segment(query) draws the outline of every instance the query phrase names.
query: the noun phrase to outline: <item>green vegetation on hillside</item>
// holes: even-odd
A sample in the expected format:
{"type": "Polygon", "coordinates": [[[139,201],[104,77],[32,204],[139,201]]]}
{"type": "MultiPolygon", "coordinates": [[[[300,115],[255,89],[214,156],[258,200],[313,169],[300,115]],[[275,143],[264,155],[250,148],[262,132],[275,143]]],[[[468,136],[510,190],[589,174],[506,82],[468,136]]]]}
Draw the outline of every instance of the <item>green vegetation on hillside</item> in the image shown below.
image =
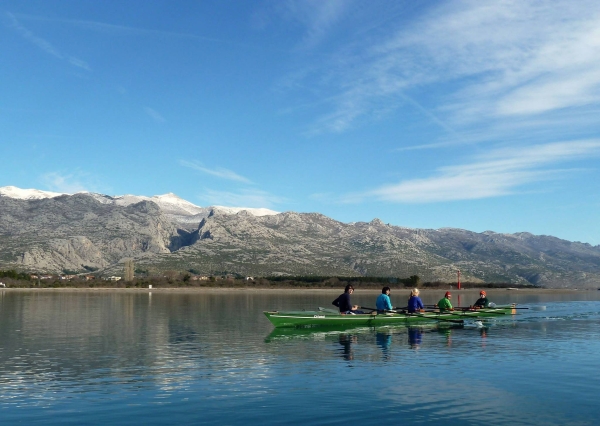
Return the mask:
{"type": "MultiPolygon", "coordinates": [[[[243,278],[238,275],[228,275],[203,277],[193,276],[188,272],[182,273],[171,271],[162,276],[146,277],[140,277],[128,282],[123,280],[112,281],[99,278],[88,280],[81,276],[71,279],[66,279],[57,277],[40,279],[31,279],[29,274],[20,273],[13,270],[5,271],[0,271],[0,278],[4,278],[6,286],[10,288],[147,288],[151,286],[155,288],[307,288],[331,288],[342,289],[349,283],[356,288],[371,289],[379,289],[385,285],[395,289],[419,287],[424,288],[447,288],[456,287],[456,283],[440,282],[428,282],[422,283],[418,275],[413,275],[407,278],[392,277],[334,276],[280,276],[248,278],[243,278]]],[[[534,287],[516,285],[512,283],[471,283],[467,282],[462,284],[462,288],[483,288],[534,287]]]]}
{"type": "Polygon", "coordinates": [[[30,275],[26,273],[18,272],[14,270],[0,270],[0,278],[8,278],[16,280],[25,280],[29,281],[30,279],[30,275]]]}

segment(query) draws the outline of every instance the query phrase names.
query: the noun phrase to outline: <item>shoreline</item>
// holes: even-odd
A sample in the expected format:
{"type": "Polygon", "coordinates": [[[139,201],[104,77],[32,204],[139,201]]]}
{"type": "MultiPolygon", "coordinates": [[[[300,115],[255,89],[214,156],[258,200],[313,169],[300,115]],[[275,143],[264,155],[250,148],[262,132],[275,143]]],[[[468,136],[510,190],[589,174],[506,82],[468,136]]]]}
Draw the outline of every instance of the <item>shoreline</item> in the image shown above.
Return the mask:
{"type": "MultiPolygon", "coordinates": [[[[291,293],[318,292],[336,294],[343,292],[343,288],[260,288],[238,287],[194,287],[148,288],[118,288],[112,287],[90,288],[68,288],[64,287],[54,288],[35,288],[26,287],[22,288],[0,288],[0,293],[7,291],[12,292],[18,291],[29,292],[110,292],[157,293],[198,293],[241,292],[264,293],[280,293],[282,292],[291,293]]],[[[512,289],[504,288],[492,289],[484,288],[487,293],[505,293],[507,292],[519,294],[540,294],[590,292],[597,292],[597,289],[548,289],[544,288],[512,289]]],[[[454,294],[478,294],[481,289],[463,289],[459,290],[454,288],[449,290],[454,294]]],[[[363,293],[368,294],[372,293],[376,294],[382,291],[376,288],[370,289],[355,289],[355,294],[363,293]]],[[[421,294],[432,292],[446,291],[448,289],[426,289],[420,288],[421,294]]],[[[396,294],[409,294],[412,289],[391,289],[396,294]]]]}

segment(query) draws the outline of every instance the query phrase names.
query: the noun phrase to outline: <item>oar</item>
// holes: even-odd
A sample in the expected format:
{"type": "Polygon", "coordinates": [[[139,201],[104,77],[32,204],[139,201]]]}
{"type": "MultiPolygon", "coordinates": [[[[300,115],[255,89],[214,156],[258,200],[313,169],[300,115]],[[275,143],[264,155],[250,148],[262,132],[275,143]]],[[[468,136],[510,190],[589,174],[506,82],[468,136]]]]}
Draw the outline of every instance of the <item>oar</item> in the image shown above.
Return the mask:
{"type": "MultiPolygon", "coordinates": [[[[503,308],[522,309],[531,309],[536,310],[535,306],[531,308],[529,307],[515,307],[503,305],[501,306],[483,308],[486,309],[499,309],[503,308]]],[[[455,306],[454,309],[457,310],[471,310],[475,308],[471,307],[465,307],[455,306]]],[[[437,308],[437,306],[433,305],[425,305],[425,308],[437,308]]],[[[541,310],[545,310],[545,306],[540,306],[541,310]]]]}
{"type": "Polygon", "coordinates": [[[546,310],[546,306],[542,305],[538,306],[526,307],[509,306],[503,305],[505,306],[499,305],[501,306],[490,307],[486,309],[506,309],[511,308],[509,309],[523,310],[527,310],[542,311],[546,310]]]}
{"type": "MultiPolygon", "coordinates": [[[[470,307],[454,307],[455,310],[470,311],[474,311],[482,309],[497,309],[495,310],[502,309],[522,309],[520,310],[530,309],[537,310],[536,308],[524,307],[501,306],[496,306],[494,307],[484,307],[480,308],[470,307]]],[[[545,310],[545,306],[543,306],[541,310],[545,310]]]]}
{"type": "MultiPolygon", "coordinates": [[[[380,312],[380,310],[379,309],[361,306],[360,305],[359,309],[363,309],[371,311],[371,314],[375,315],[375,314],[380,312]]],[[[388,313],[405,313],[403,312],[399,312],[395,310],[383,310],[383,312],[388,313]]]]}
{"type": "MultiPolygon", "coordinates": [[[[402,313],[402,311],[404,311],[408,308],[394,308],[391,310],[386,310],[388,309],[383,310],[384,312],[397,313],[402,313]]],[[[372,311],[380,311],[378,310],[380,309],[361,306],[360,305],[359,309],[364,309],[372,311]]]]}
{"type": "MultiPolygon", "coordinates": [[[[453,310],[456,311],[465,311],[472,310],[472,308],[468,307],[453,307],[453,310]]],[[[438,309],[439,311],[439,307],[436,305],[424,305],[426,309],[438,309]]],[[[437,312],[432,310],[433,311],[426,311],[429,312],[437,312]]]]}
{"type": "MultiPolygon", "coordinates": [[[[394,313],[398,313],[403,314],[409,316],[416,316],[439,321],[443,321],[455,323],[460,324],[464,324],[464,320],[456,320],[436,317],[432,317],[415,313],[410,313],[406,312],[405,308],[401,308],[404,309],[399,311],[397,307],[396,310],[385,310],[385,312],[394,313]]],[[[365,307],[361,307],[361,309],[371,309],[366,307],[365,307]]],[[[432,312],[434,311],[430,311],[428,312],[432,312]]]]}
{"type": "MultiPolygon", "coordinates": [[[[436,317],[432,317],[424,315],[417,313],[410,313],[406,312],[406,308],[397,308],[394,310],[385,310],[385,312],[400,314],[403,314],[409,316],[416,316],[439,321],[443,321],[455,323],[460,324],[464,324],[464,320],[456,320],[444,318],[436,317]]],[[[361,306],[360,309],[366,309],[376,311],[377,309],[366,307],[361,306]]],[[[428,312],[435,312],[433,311],[425,311],[428,312]]]]}
{"type": "MultiPolygon", "coordinates": [[[[432,317],[424,315],[420,315],[417,313],[409,313],[406,315],[410,315],[421,316],[425,318],[437,320],[442,321],[451,322],[460,324],[464,324],[464,320],[460,319],[451,319],[435,317],[432,317]]],[[[459,308],[454,308],[454,311],[447,311],[441,312],[433,310],[426,310],[423,312],[436,313],[444,313],[453,312],[457,310],[461,310],[460,306],[459,308]]],[[[461,313],[457,313],[458,316],[461,313]]],[[[432,305],[428,305],[426,306],[430,306],[432,305]]]]}
{"type": "MultiPolygon", "coordinates": [[[[543,306],[524,307],[508,306],[504,305],[506,306],[497,306],[493,307],[481,308],[482,309],[508,309],[523,310],[544,311],[546,310],[546,306],[541,305],[543,306]]],[[[470,309],[468,308],[454,308],[457,309],[470,309]]]]}
{"type": "Polygon", "coordinates": [[[408,307],[403,307],[405,308],[394,308],[394,310],[389,310],[385,312],[387,312],[400,313],[412,315],[412,314],[427,313],[442,313],[438,311],[431,309],[426,309],[415,312],[412,313],[408,312],[408,307]]]}
{"type": "MultiPolygon", "coordinates": [[[[546,306],[536,306],[529,309],[531,309],[537,311],[544,311],[546,310],[546,306]]],[[[526,308],[521,308],[524,309],[526,308]]],[[[519,309],[518,307],[517,309],[519,309]]]]}
{"type": "MultiPolygon", "coordinates": [[[[392,310],[383,310],[384,312],[389,313],[403,314],[407,314],[406,309],[407,308],[396,308],[392,310]]],[[[360,309],[364,309],[374,311],[380,311],[377,309],[371,308],[362,306],[358,308],[360,309]]]]}

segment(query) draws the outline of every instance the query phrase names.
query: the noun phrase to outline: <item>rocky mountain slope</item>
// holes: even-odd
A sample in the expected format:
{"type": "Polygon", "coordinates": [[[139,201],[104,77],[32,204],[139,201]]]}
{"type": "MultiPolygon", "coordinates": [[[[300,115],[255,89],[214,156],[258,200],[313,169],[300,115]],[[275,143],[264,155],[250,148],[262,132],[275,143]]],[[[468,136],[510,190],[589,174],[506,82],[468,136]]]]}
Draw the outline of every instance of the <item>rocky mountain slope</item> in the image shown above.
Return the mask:
{"type": "Polygon", "coordinates": [[[0,196],[0,269],[15,268],[32,271],[49,272],[98,270],[105,274],[122,274],[124,258],[134,257],[136,268],[157,272],[168,270],[193,270],[206,274],[229,271],[247,275],[289,274],[407,276],[416,274],[427,280],[455,281],[458,268],[464,280],[494,282],[527,283],[549,287],[600,288],[600,247],[525,233],[514,234],[478,233],[457,229],[422,230],[387,225],[376,219],[368,223],[341,223],[320,214],[290,212],[258,216],[242,209],[238,212],[215,208],[199,212],[192,209],[186,213],[146,199],[133,203],[115,202],[113,197],[81,193],[44,198],[22,199],[0,196]]]}
{"type": "MultiPolygon", "coordinates": [[[[260,216],[277,214],[279,212],[264,208],[225,207],[221,206],[201,207],[179,197],[172,193],[157,195],[151,197],[135,195],[109,196],[102,194],[86,192],[80,192],[75,195],[88,195],[103,204],[110,204],[124,207],[144,201],[150,201],[156,204],[162,212],[179,226],[185,229],[195,230],[198,224],[201,220],[209,215],[211,211],[218,210],[227,214],[234,214],[244,210],[255,216],[260,216]]],[[[31,189],[23,189],[12,186],[0,187],[0,197],[4,196],[13,199],[28,200],[45,199],[74,194],[61,193],[31,189]]]]}
{"type": "Polygon", "coordinates": [[[155,203],[144,201],[124,207],[101,203],[89,195],[83,194],[77,194],[70,196],[29,200],[18,200],[0,196],[0,263],[10,265],[17,265],[27,270],[56,272],[64,270],[82,271],[96,269],[101,269],[126,257],[137,257],[149,254],[168,253],[181,247],[186,234],[178,229],[161,211],[155,203]]]}

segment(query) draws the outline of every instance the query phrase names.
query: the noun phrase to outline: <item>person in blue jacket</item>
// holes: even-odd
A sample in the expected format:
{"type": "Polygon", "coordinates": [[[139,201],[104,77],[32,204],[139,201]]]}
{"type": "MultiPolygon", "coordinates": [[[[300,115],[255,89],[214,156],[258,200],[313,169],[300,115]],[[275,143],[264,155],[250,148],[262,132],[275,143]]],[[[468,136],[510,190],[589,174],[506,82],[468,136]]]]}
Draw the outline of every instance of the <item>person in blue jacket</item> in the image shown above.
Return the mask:
{"type": "Polygon", "coordinates": [[[351,294],[353,293],[354,289],[352,285],[348,284],[345,288],[344,294],[342,294],[332,302],[333,305],[338,307],[341,314],[364,314],[364,312],[358,309],[358,305],[352,305],[350,299],[351,294]]]}
{"type": "Polygon", "coordinates": [[[408,312],[411,313],[422,312],[420,311],[424,310],[424,306],[419,296],[420,291],[416,288],[415,288],[411,291],[411,295],[408,301],[408,312]]]}
{"type": "Polygon", "coordinates": [[[376,306],[378,313],[383,313],[386,311],[392,310],[393,309],[389,295],[391,291],[390,287],[385,286],[382,290],[382,294],[380,294],[376,300],[376,306]]]}

